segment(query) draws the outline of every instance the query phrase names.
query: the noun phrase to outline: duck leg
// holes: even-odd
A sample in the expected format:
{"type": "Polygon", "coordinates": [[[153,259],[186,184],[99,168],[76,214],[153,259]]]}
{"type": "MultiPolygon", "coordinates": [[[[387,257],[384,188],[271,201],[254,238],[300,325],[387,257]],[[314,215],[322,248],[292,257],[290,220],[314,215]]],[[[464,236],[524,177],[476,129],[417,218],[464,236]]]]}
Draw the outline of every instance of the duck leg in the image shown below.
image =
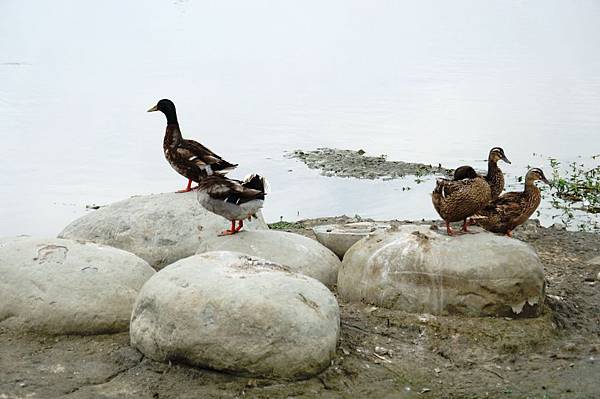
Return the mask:
{"type": "Polygon", "coordinates": [[[450,223],[449,221],[445,221],[447,233],[449,236],[453,236],[454,234],[454,233],[450,225],[450,223]]]}
{"type": "Polygon", "coordinates": [[[512,238],[512,230],[507,230],[506,235],[507,236],[512,238]]]}
{"type": "Polygon", "coordinates": [[[193,189],[191,188],[192,180],[190,179],[188,179],[188,183],[186,188],[182,190],[178,190],[177,193],[183,193],[191,191],[193,189]]]}
{"type": "Polygon", "coordinates": [[[234,219],[232,222],[231,220],[231,228],[230,230],[226,230],[220,233],[218,236],[224,236],[231,235],[235,234],[238,230],[236,230],[235,223],[234,219]]]}
{"type": "Polygon", "coordinates": [[[238,232],[243,228],[243,220],[239,220],[239,224],[237,228],[235,229],[237,233],[238,232]]]}

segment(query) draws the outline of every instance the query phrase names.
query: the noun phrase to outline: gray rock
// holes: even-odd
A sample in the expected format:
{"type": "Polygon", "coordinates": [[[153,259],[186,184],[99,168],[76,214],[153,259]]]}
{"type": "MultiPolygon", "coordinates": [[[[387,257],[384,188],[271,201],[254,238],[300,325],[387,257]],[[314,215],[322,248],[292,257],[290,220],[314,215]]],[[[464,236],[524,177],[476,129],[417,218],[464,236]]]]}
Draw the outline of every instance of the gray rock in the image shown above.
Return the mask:
{"type": "Polygon", "coordinates": [[[592,265],[600,265],[600,256],[597,256],[587,261],[586,263],[592,265]]]}
{"type": "Polygon", "coordinates": [[[403,310],[417,313],[510,316],[517,314],[524,316],[534,316],[539,314],[544,296],[544,282],[543,267],[535,251],[528,245],[518,240],[492,234],[473,228],[480,233],[451,237],[434,232],[427,226],[403,226],[386,232],[377,232],[354,245],[346,254],[338,278],[338,292],[341,298],[355,302],[362,301],[383,307],[403,310]]]}
{"type": "Polygon", "coordinates": [[[144,285],[137,299],[132,315],[130,332],[131,344],[147,356],[158,361],[178,360],[193,365],[245,375],[273,378],[303,378],[317,374],[329,365],[335,353],[339,329],[339,309],[334,296],[327,288],[315,279],[289,271],[283,266],[243,254],[223,251],[216,251],[193,256],[179,261],[160,271],[144,285]]]}
{"type": "Polygon", "coordinates": [[[361,239],[378,230],[385,230],[391,227],[389,224],[378,222],[358,222],[354,223],[323,225],[314,227],[313,231],[318,241],[325,246],[334,252],[338,257],[342,258],[349,248],[361,239]]]}
{"type": "Polygon", "coordinates": [[[14,329],[34,331],[51,334],[93,334],[126,331],[129,326],[129,319],[137,293],[142,286],[155,272],[145,261],[130,253],[110,247],[64,239],[18,237],[14,239],[0,239],[0,322],[0,326],[14,329]]]}
{"type": "MultiPolygon", "coordinates": [[[[195,192],[187,193],[166,193],[135,197],[103,207],[84,216],[68,225],[58,236],[62,238],[82,239],[113,246],[134,253],[145,260],[154,267],[159,269],[177,260],[193,255],[199,245],[204,239],[213,237],[231,226],[227,220],[204,209],[197,201],[195,192]]],[[[260,215],[259,219],[244,224],[246,229],[268,229],[264,221],[260,215]]]]}
{"type": "Polygon", "coordinates": [[[288,267],[293,271],[312,277],[320,281],[325,285],[332,286],[336,283],[338,271],[341,264],[340,260],[331,251],[314,240],[304,236],[287,232],[270,230],[262,231],[248,231],[229,236],[217,237],[204,241],[200,245],[197,253],[222,250],[238,252],[265,259],[288,267]]]}

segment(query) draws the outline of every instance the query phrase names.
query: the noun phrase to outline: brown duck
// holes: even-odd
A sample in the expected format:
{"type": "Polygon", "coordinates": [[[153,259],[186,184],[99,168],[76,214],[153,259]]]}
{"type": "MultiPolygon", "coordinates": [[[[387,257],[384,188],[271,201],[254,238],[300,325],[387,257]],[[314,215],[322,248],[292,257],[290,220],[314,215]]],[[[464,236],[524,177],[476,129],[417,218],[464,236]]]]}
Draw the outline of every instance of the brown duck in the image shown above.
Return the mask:
{"type": "Polygon", "coordinates": [[[543,171],[538,168],[533,168],[528,171],[525,178],[524,192],[509,192],[502,195],[479,211],[477,216],[474,218],[475,222],[487,230],[496,233],[502,233],[512,237],[512,230],[523,223],[535,212],[539,205],[541,200],[541,192],[534,183],[536,180],[540,180],[547,184],[551,184],[544,175],[543,171]]]}
{"type": "Polygon", "coordinates": [[[163,143],[163,149],[166,158],[174,170],[188,179],[187,187],[179,192],[186,192],[191,191],[191,187],[192,181],[198,183],[204,178],[213,174],[224,175],[238,165],[226,161],[201,144],[195,141],[184,139],[181,133],[177,118],[175,106],[173,102],[167,99],[162,99],[153,107],[148,110],[148,112],[161,111],[167,117],[167,125],[163,143]]]}
{"type": "MultiPolygon", "coordinates": [[[[495,147],[490,150],[488,158],[488,168],[487,175],[483,176],[490,186],[492,199],[496,199],[501,194],[504,189],[504,177],[502,172],[498,165],[498,161],[501,160],[511,165],[511,163],[506,156],[503,149],[500,147],[495,147]]],[[[461,180],[468,177],[468,169],[474,170],[469,166],[461,166],[454,171],[454,180],[461,180]]]]}
{"type": "Polygon", "coordinates": [[[463,221],[462,231],[468,232],[466,219],[473,215],[490,202],[491,198],[491,193],[490,186],[483,177],[479,176],[471,167],[466,167],[463,171],[465,178],[458,180],[445,179],[441,178],[437,180],[436,186],[432,194],[432,202],[436,210],[440,216],[445,222],[448,235],[454,235],[453,231],[450,226],[451,222],[463,221]]]}

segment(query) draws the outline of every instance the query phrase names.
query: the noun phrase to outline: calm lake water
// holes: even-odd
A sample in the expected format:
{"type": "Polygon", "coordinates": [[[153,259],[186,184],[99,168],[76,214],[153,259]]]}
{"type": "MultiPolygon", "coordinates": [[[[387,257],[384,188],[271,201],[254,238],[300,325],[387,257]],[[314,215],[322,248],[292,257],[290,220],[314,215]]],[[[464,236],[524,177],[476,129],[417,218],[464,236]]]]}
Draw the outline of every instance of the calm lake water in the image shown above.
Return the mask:
{"type": "MultiPolygon", "coordinates": [[[[416,185],[412,178],[387,182],[323,177],[299,162],[284,158],[284,150],[331,147],[367,150],[371,155],[386,154],[392,159],[458,166],[468,162],[482,169],[490,147],[502,146],[514,164],[502,166],[511,183],[531,165],[547,167],[547,156],[565,161],[600,153],[600,1],[368,1],[105,1],[101,2],[1,0],[0,9],[0,235],[26,234],[55,235],[74,218],[84,214],[86,204],[105,204],[136,195],[182,189],[186,181],[171,170],[162,153],[165,117],[144,112],[164,96],[175,100],[184,136],[196,139],[240,167],[230,175],[238,178],[251,171],[267,175],[273,188],[263,212],[269,221],[343,214],[404,219],[437,217],[428,198],[433,182],[416,185]]],[[[543,222],[550,223],[551,210],[546,203],[541,209],[543,222]]]]}

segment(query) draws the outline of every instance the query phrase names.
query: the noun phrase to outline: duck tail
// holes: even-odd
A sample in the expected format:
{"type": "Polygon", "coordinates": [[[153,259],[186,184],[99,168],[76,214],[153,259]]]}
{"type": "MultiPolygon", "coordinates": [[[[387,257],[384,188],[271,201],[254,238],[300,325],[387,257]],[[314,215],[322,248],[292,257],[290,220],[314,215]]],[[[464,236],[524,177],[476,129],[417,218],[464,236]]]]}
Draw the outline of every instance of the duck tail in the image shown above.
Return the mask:
{"type": "Polygon", "coordinates": [[[244,187],[260,191],[264,194],[268,194],[270,191],[270,186],[267,180],[263,177],[257,174],[250,174],[244,178],[242,184],[244,187]]]}

